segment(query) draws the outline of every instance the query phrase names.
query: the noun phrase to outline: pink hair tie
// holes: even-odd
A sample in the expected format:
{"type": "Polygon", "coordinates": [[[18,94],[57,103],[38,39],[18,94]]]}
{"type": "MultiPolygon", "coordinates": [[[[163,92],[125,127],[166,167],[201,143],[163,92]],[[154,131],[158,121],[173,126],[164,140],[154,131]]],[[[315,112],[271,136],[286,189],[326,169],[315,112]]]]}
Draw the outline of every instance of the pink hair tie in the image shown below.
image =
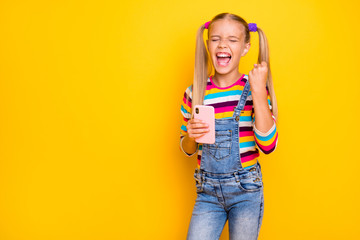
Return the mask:
{"type": "Polygon", "coordinates": [[[207,28],[208,30],[208,27],[211,21],[206,22],[204,25],[206,30],[207,28]]]}

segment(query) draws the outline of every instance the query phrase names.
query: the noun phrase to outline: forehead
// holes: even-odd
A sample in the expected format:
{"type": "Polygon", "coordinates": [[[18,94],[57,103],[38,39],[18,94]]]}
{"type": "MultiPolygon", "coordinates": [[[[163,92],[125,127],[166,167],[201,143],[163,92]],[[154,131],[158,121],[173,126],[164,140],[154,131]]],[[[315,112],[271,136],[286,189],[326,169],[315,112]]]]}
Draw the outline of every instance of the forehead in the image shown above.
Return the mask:
{"type": "Polygon", "coordinates": [[[209,37],[216,35],[219,35],[223,37],[234,36],[238,36],[240,39],[244,34],[244,26],[240,23],[234,20],[228,19],[220,19],[222,20],[217,20],[213,22],[210,28],[209,35],[209,37]]]}

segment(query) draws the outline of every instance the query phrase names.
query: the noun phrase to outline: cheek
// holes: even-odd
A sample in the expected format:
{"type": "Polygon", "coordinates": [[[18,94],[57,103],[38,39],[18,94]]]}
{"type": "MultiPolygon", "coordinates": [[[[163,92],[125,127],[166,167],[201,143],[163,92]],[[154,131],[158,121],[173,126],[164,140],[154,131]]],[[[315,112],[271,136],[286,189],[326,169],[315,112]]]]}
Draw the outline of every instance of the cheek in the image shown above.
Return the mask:
{"type": "Polygon", "coordinates": [[[240,61],[241,56],[237,54],[235,57],[233,57],[232,61],[235,63],[239,63],[240,61]]]}
{"type": "Polygon", "coordinates": [[[245,49],[238,49],[236,54],[238,58],[241,58],[243,53],[245,53],[244,50],[245,49]]]}
{"type": "Polygon", "coordinates": [[[214,44],[210,44],[208,47],[209,53],[212,54],[215,52],[216,46],[215,48],[214,44]]]}

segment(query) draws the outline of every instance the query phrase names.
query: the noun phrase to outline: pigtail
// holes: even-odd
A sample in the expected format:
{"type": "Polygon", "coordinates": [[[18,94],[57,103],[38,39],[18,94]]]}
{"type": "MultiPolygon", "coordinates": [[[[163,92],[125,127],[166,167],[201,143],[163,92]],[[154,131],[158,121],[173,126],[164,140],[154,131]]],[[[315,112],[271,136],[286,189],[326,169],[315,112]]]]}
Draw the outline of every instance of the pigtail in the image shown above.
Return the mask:
{"type": "Polygon", "coordinates": [[[210,64],[208,55],[207,50],[204,43],[203,34],[205,27],[204,25],[201,25],[197,32],[196,38],[195,61],[194,75],[192,97],[192,118],[194,113],[193,106],[198,105],[203,105],[203,103],[207,82],[208,77],[210,73],[209,70],[209,64],[210,64]]]}
{"type": "Polygon", "coordinates": [[[269,91],[271,102],[272,108],[272,112],[276,119],[277,121],[278,117],[278,113],[277,102],[274,89],[271,72],[269,58],[269,47],[267,39],[264,32],[259,28],[257,28],[257,30],[259,37],[259,50],[258,61],[259,65],[263,60],[267,63],[268,67],[268,73],[267,84],[266,82],[269,91]]]}

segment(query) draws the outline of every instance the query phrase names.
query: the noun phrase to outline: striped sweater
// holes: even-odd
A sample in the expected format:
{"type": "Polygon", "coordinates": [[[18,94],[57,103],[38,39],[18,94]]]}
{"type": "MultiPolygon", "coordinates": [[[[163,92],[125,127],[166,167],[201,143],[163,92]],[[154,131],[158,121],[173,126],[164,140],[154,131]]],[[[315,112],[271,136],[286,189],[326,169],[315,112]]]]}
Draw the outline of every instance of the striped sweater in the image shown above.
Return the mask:
{"type": "MultiPolygon", "coordinates": [[[[259,156],[259,150],[267,155],[276,149],[278,138],[278,134],[276,126],[276,118],[272,115],[274,123],[270,130],[266,133],[261,132],[255,128],[255,117],[251,92],[250,90],[244,107],[245,108],[241,111],[239,123],[239,137],[240,157],[243,169],[250,168],[256,163],[259,156]]],[[[212,76],[208,77],[206,90],[204,98],[204,105],[214,106],[215,111],[215,119],[222,119],[231,118],[234,113],[234,109],[237,105],[244,87],[248,79],[248,75],[243,74],[240,79],[230,86],[223,88],[216,86],[212,80],[212,76]]],[[[200,168],[202,151],[202,145],[200,142],[197,149],[193,154],[189,154],[184,151],[182,147],[182,139],[187,133],[187,123],[191,117],[192,84],[185,91],[181,105],[181,112],[183,116],[180,131],[180,148],[189,158],[197,152],[197,166],[200,168]],[[189,102],[186,101],[187,96],[189,96],[189,102]]],[[[271,108],[270,96],[268,92],[268,98],[269,108],[271,108]]]]}

